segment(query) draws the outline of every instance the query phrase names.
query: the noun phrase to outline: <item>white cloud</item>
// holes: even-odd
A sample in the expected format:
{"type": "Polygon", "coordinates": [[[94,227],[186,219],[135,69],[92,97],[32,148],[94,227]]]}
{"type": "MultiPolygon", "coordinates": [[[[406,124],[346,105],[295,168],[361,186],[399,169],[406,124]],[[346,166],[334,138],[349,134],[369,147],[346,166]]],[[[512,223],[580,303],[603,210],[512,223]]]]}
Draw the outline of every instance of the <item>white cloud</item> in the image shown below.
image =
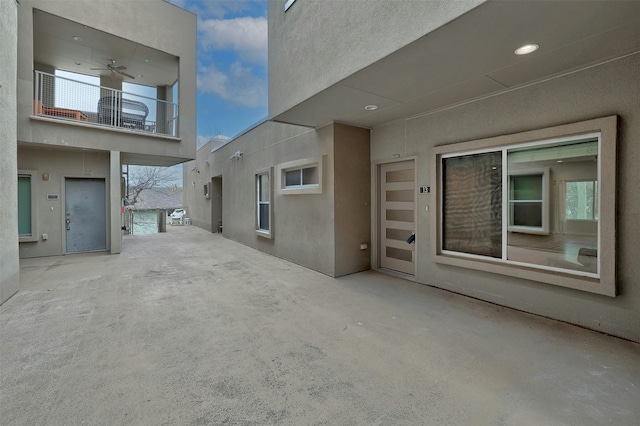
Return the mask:
{"type": "Polygon", "coordinates": [[[226,74],[217,69],[214,64],[201,67],[199,71],[197,85],[199,90],[203,93],[209,93],[214,94],[231,103],[252,108],[265,106],[267,102],[267,81],[253,74],[251,68],[244,67],[238,62],[234,62],[230,68],[228,74],[226,74]]]}
{"type": "Polygon", "coordinates": [[[213,50],[230,50],[235,51],[242,60],[263,65],[266,65],[267,61],[268,42],[267,19],[263,17],[240,17],[232,19],[208,19],[200,21],[199,26],[199,40],[204,50],[208,51],[213,50]]]}

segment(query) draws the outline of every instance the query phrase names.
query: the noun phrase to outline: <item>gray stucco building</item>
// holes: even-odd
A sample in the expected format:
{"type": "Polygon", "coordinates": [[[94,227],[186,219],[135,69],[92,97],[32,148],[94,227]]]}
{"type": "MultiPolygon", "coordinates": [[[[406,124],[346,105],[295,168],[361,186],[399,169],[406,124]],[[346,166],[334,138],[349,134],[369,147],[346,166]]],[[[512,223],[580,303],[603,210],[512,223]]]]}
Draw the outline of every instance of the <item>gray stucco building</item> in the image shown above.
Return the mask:
{"type": "Polygon", "coordinates": [[[123,164],[168,166],[195,158],[196,125],[196,16],[164,1],[140,2],[75,1],[70,8],[70,2],[23,0],[2,2],[3,63],[1,96],[7,112],[2,114],[2,268],[0,303],[18,291],[18,258],[58,255],[91,251],[121,252],[123,191],[122,170],[123,164]]]}
{"type": "Polygon", "coordinates": [[[234,240],[334,277],[371,268],[487,301],[640,341],[640,269],[635,243],[640,237],[639,169],[640,105],[640,3],[631,1],[553,2],[455,1],[367,1],[282,0],[269,2],[269,119],[220,147],[205,146],[197,152],[196,161],[184,167],[185,205],[193,223],[234,240]]]}

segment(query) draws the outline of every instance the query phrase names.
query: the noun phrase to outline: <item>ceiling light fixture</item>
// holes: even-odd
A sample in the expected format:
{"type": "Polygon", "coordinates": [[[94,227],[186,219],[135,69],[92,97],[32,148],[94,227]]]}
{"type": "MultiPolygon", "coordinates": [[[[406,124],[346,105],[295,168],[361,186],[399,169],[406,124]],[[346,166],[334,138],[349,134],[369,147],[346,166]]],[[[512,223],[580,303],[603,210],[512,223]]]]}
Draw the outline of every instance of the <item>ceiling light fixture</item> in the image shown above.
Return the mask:
{"type": "Polygon", "coordinates": [[[148,63],[152,62],[152,60],[148,58],[146,58],[145,57],[144,62],[148,63]]]}
{"type": "Polygon", "coordinates": [[[80,66],[81,64],[81,62],[75,61],[75,63],[74,61],[75,65],[80,66]]]}
{"type": "Polygon", "coordinates": [[[368,111],[373,111],[377,109],[379,107],[376,105],[370,104],[372,105],[367,105],[363,108],[368,111]]]}
{"type": "Polygon", "coordinates": [[[540,46],[537,44],[526,44],[516,49],[514,52],[517,55],[525,55],[533,52],[539,49],[540,46]]]}
{"type": "Polygon", "coordinates": [[[82,38],[81,37],[76,35],[77,36],[73,36],[72,38],[73,40],[78,42],[82,41],[82,38]]]}
{"type": "Polygon", "coordinates": [[[143,78],[145,76],[141,74],[137,74],[138,79],[139,78],[143,78]]]}

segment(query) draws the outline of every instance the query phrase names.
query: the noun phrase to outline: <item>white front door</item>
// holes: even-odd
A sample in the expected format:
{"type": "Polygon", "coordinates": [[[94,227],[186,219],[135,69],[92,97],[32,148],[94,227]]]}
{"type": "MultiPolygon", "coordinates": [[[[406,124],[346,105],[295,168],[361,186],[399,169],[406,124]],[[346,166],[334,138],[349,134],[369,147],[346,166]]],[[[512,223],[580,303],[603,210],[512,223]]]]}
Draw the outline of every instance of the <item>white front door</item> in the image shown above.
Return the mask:
{"type": "Polygon", "coordinates": [[[407,240],[415,230],[415,166],[413,160],[384,164],[380,166],[380,230],[379,238],[380,244],[380,267],[412,275],[415,275],[415,243],[407,244],[407,240]]]}

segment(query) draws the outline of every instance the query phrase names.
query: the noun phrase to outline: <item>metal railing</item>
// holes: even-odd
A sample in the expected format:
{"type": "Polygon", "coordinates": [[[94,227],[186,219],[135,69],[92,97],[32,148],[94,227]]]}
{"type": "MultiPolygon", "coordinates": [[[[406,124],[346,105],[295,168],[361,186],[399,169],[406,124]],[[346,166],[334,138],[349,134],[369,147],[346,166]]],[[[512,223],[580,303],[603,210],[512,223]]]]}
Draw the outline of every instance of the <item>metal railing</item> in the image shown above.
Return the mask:
{"type": "Polygon", "coordinates": [[[125,129],[145,133],[177,136],[178,104],[133,93],[96,85],[89,83],[38,71],[34,71],[34,86],[33,115],[50,118],[85,123],[113,128],[125,129]]]}

